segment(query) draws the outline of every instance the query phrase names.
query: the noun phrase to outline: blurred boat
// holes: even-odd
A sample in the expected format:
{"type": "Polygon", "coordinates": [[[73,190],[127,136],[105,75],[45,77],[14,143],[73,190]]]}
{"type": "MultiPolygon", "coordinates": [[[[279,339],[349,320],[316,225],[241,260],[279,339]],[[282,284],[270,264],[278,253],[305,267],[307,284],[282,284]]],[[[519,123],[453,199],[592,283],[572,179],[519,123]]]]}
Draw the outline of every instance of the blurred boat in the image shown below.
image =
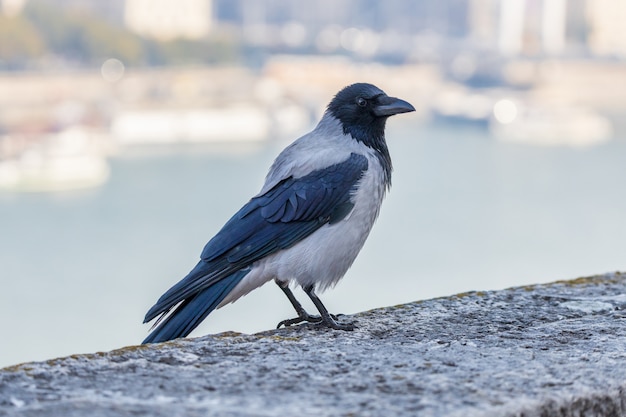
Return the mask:
{"type": "MultiPolygon", "coordinates": [[[[0,189],[11,191],[26,192],[44,192],[61,191],[94,187],[101,185],[109,178],[110,169],[106,159],[86,131],[80,128],[71,128],[58,133],[45,135],[25,149],[14,155],[0,159],[0,189]]],[[[5,136],[2,141],[11,140],[5,136]]]]}
{"type": "Polygon", "coordinates": [[[489,127],[493,136],[501,141],[548,146],[565,146],[582,147],[596,145],[610,140],[613,134],[611,121],[592,109],[578,106],[564,106],[530,105],[507,99],[502,99],[495,103],[493,114],[490,120],[489,127]]]}
{"type": "Polygon", "coordinates": [[[120,145],[164,144],[241,141],[246,142],[255,142],[264,140],[268,136],[270,129],[270,122],[267,116],[261,109],[251,106],[238,106],[223,109],[147,110],[135,110],[122,112],[114,118],[111,125],[111,134],[120,145]]]}
{"type": "Polygon", "coordinates": [[[450,125],[463,126],[474,126],[482,128],[487,128],[493,107],[494,99],[489,95],[482,93],[471,92],[461,87],[444,89],[434,98],[431,110],[433,118],[436,122],[450,125]]]}
{"type": "Polygon", "coordinates": [[[605,142],[613,137],[613,127],[609,119],[591,108],[580,106],[561,104],[551,104],[525,96],[519,92],[496,90],[477,92],[458,86],[452,86],[441,91],[434,99],[431,110],[435,121],[451,125],[472,126],[488,130],[495,139],[503,141],[541,146],[571,146],[576,147],[591,146],[605,142]]]}
{"type": "Polygon", "coordinates": [[[293,134],[310,124],[311,116],[305,107],[294,103],[284,103],[270,110],[254,104],[242,104],[219,108],[187,109],[140,109],[123,111],[114,117],[111,123],[111,136],[122,146],[133,145],[203,143],[262,142],[271,137],[293,134]]]}

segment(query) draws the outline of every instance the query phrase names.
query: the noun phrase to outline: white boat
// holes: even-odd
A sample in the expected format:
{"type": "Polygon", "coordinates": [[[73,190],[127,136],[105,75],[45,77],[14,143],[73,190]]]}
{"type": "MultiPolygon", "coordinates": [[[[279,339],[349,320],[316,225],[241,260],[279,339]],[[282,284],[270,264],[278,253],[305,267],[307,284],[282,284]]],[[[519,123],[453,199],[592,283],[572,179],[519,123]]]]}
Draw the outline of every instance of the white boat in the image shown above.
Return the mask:
{"type": "Polygon", "coordinates": [[[113,117],[110,130],[111,137],[121,146],[138,145],[195,143],[260,143],[270,138],[295,135],[311,124],[311,114],[305,107],[289,101],[283,101],[278,105],[268,108],[251,103],[243,103],[224,107],[177,109],[146,109],[124,110],[113,117]]]}
{"type": "Polygon", "coordinates": [[[613,133],[611,122],[605,117],[593,110],[585,107],[569,106],[530,105],[507,99],[502,99],[495,104],[493,116],[490,120],[490,130],[494,137],[502,141],[544,146],[565,146],[582,147],[596,145],[610,140],[613,133]]]}
{"type": "Polygon", "coordinates": [[[233,141],[242,142],[257,142],[266,139],[270,131],[271,124],[266,112],[259,108],[247,105],[218,109],[153,110],[131,110],[123,112],[114,117],[111,124],[111,135],[121,145],[167,144],[180,143],[225,142],[233,141]]]}
{"type": "Polygon", "coordinates": [[[87,132],[79,128],[72,128],[59,133],[46,135],[34,144],[21,152],[8,158],[0,159],[0,190],[34,192],[60,191],[94,187],[104,184],[109,177],[110,169],[107,161],[100,151],[93,143],[87,132]]]}

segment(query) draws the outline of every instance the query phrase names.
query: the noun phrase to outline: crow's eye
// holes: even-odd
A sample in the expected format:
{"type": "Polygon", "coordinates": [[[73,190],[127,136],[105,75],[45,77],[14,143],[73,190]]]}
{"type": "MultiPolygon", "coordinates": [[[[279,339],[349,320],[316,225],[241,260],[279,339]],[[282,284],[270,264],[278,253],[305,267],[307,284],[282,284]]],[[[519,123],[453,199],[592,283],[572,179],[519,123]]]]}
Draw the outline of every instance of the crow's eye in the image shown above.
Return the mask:
{"type": "Polygon", "coordinates": [[[367,100],[361,97],[358,97],[356,101],[357,105],[361,107],[365,107],[367,104],[367,100]]]}

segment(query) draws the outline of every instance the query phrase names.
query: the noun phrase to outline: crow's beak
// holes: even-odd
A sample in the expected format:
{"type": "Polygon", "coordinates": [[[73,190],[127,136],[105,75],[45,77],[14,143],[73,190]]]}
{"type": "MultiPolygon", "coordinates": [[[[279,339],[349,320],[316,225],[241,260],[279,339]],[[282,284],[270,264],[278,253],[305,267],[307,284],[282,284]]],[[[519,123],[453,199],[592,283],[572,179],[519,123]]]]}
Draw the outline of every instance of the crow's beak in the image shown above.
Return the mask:
{"type": "Polygon", "coordinates": [[[386,117],[401,113],[403,113],[415,111],[415,108],[411,104],[404,100],[397,98],[393,97],[383,96],[378,99],[378,104],[373,109],[374,114],[379,117],[386,117]]]}

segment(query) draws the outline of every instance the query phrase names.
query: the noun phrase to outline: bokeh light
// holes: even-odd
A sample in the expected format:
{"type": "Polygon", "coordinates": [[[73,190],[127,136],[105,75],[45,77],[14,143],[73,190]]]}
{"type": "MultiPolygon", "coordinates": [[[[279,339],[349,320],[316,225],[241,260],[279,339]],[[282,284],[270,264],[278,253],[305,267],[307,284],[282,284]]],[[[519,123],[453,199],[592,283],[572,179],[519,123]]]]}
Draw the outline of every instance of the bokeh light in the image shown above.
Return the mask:
{"type": "Polygon", "coordinates": [[[125,67],[123,63],[119,60],[114,58],[109,58],[102,63],[101,70],[101,74],[104,80],[111,83],[114,83],[120,80],[124,75],[125,71],[125,67]]]}
{"type": "Polygon", "coordinates": [[[506,124],[513,122],[517,118],[518,110],[516,104],[512,100],[506,99],[501,99],[494,104],[493,112],[494,116],[499,123],[506,124]]]}

